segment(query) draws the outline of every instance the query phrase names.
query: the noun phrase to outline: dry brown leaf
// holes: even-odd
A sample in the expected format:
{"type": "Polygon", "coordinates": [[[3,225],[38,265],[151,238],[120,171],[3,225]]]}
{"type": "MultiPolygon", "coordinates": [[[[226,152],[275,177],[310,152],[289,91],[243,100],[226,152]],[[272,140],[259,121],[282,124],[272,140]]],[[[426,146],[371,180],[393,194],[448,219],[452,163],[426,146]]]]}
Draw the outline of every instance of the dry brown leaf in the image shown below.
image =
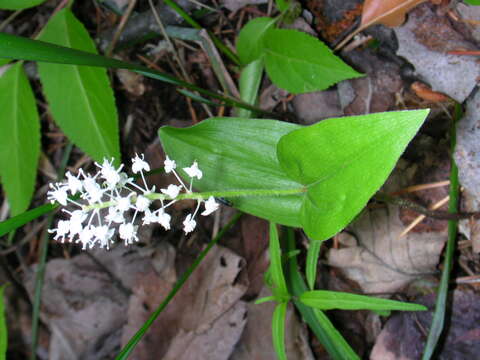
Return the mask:
{"type": "Polygon", "coordinates": [[[406,13],[416,6],[426,1],[427,0],[365,0],[360,27],[360,29],[364,29],[374,24],[381,24],[392,27],[399,26],[405,21],[406,13]]]}
{"type": "Polygon", "coordinates": [[[328,256],[328,264],[342,269],[348,278],[357,282],[365,293],[391,293],[397,291],[406,285],[412,280],[434,272],[436,268],[443,245],[446,239],[446,232],[409,233],[403,238],[398,237],[405,227],[399,217],[398,207],[389,206],[385,208],[366,210],[350,228],[350,232],[353,236],[346,233],[340,233],[340,241],[345,244],[350,243],[355,245],[339,249],[330,249],[328,256]]]}
{"type": "Polygon", "coordinates": [[[365,0],[363,8],[361,22],[359,27],[336,46],[335,50],[342,48],[347,43],[356,35],[374,24],[381,24],[392,27],[401,25],[405,20],[406,13],[418,5],[426,1],[427,0],[365,0]]]}

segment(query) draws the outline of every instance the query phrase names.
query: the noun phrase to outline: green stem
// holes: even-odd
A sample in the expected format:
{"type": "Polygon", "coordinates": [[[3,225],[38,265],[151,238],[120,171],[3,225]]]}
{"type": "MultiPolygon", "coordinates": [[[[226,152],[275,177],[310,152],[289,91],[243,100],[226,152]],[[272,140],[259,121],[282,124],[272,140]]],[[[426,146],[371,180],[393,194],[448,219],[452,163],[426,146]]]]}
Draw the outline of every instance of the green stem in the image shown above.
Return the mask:
{"type": "MultiPolygon", "coordinates": [[[[196,192],[184,193],[180,194],[174,199],[162,193],[152,193],[144,195],[146,197],[151,200],[164,200],[168,201],[173,200],[184,200],[188,199],[199,200],[205,200],[212,196],[214,197],[231,198],[253,196],[285,196],[299,194],[307,191],[306,186],[301,188],[285,189],[258,189],[236,190],[218,191],[196,192]]],[[[117,205],[115,201],[109,201],[104,203],[89,205],[84,207],[83,210],[88,211],[95,209],[101,209],[117,205]]],[[[136,203],[136,196],[132,196],[131,199],[132,203],[136,203]]]]}

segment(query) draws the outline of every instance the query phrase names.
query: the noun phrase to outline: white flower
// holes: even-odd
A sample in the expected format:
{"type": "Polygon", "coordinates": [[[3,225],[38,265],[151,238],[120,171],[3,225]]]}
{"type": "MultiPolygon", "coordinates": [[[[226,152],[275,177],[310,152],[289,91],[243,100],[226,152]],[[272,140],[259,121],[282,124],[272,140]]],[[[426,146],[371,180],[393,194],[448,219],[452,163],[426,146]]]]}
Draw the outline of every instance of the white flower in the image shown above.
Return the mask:
{"type": "Polygon", "coordinates": [[[155,214],[155,212],[152,212],[147,208],[145,211],[142,224],[144,225],[148,225],[152,223],[154,223],[158,221],[158,217],[155,214]]]}
{"type": "MultiPolygon", "coordinates": [[[[110,246],[111,238],[112,238],[114,233],[114,229],[110,229],[108,226],[104,225],[102,226],[98,226],[93,228],[93,234],[96,240],[100,243],[100,247],[102,248],[106,247],[108,250],[110,246]]],[[[93,247],[93,242],[92,245],[93,247]]]]}
{"type": "Polygon", "coordinates": [[[125,220],[123,214],[123,212],[119,211],[118,211],[116,207],[109,207],[108,210],[108,216],[107,214],[106,219],[110,224],[111,222],[118,223],[123,223],[125,220]]]}
{"type": "Polygon", "coordinates": [[[67,195],[68,186],[66,186],[60,183],[56,183],[54,186],[54,184],[50,184],[50,188],[53,190],[48,191],[47,195],[48,201],[49,199],[52,204],[56,202],[57,202],[64,206],[68,205],[67,204],[68,194],[67,195]]]}
{"type": "Polygon", "coordinates": [[[73,237],[77,234],[80,234],[83,230],[83,223],[87,217],[88,215],[84,212],[81,210],[76,210],[71,213],[70,224],[70,236],[73,237]]]}
{"type": "Polygon", "coordinates": [[[150,171],[150,167],[148,163],[145,161],[144,160],[144,156],[142,153],[142,158],[139,157],[137,153],[136,156],[136,157],[132,159],[132,170],[135,174],[143,170],[148,171],[146,172],[150,171]]]}
{"type": "Polygon", "coordinates": [[[161,189],[161,192],[166,195],[173,199],[175,199],[178,195],[180,191],[182,188],[181,186],[173,185],[175,184],[170,184],[167,189],[161,189]]]}
{"type": "Polygon", "coordinates": [[[134,193],[130,193],[125,197],[120,197],[116,198],[117,204],[115,208],[116,208],[116,211],[118,211],[122,213],[130,209],[131,207],[131,202],[130,197],[134,195],[134,193]]]}
{"type": "Polygon", "coordinates": [[[147,210],[148,209],[151,202],[147,197],[140,195],[136,198],[135,207],[138,211],[143,212],[147,210]]]}
{"type": "Polygon", "coordinates": [[[192,178],[196,177],[197,179],[201,179],[203,175],[202,171],[198,168],[198,164],[195,160],[191,167],[183,168],[183,169],[187,174],[190,178],[192,178]]]}
{"type": "Polygon", "coordinates": [[[55,237],[54,235],[54,240],[59,240],[57,239],[61,238],[63,244],[65,240],[65,238],[70,231],[70,221],[66,220],[60,220],[57,225],[57,228],[55,229],[48,230],[49,233],[57,232],[56,233],[55,237]]]}
{"type": "Polygon", "coordinates": [[[67,172],[66,175],[68,182],[68,187],[72,195],[76,194],[77,192],[81,192],[83,188],[83,184],[81,180],[77,177],[76,177],[69,172],[67,172]]]}
{"type": "Polygon", "coordinates": [[[119,230],[119,235],[121,239],[125,240],[125,245],[128,245],[133,243],[133,241],[138,241],[137,232],[137,226],[135,226],[131,223],[124,223],[120,225],[119,230]]]}
{"type": "Polygon", "coordinates": [[[195,229],[196,225],[196,221],[192,219],[192,215],[190,214],[189,213],[183,222],[185,235],[191,232],[195,229]]]}
{"type": "Polygon", "coordinates": [[[166,159],[164,162],[164,168],[166,173],[169,173],[173,171],[176,167],[176,163],[175,161],[170,159],[167,154],[166,159]]]}
{"type": "Polygon", "coordinates": [[[111,189],[115,188],[119,183],[121,179],[120,172],[123,166],[122,164],[118,169],[115,169],[113,165],[112,166],[114,159],[112,158],[109,162],[105,157],[102,165],[95,163],[96,166],[100,167],[101,171],[100,170],[103,180],[104,178],[108,188],[111,189]]]}
{"type": "Polygon", "coordinates": [[[83,228],[79,235],[79,239],[75,242],[80,243],[78,242],[82,243],[82,250],[86,250],[88,244],[91,248],[92,243],[92,239],[94,235],[93,231],[92,226],[87,227],[83,228]]]}
{"type": "Polygon", "coordinates": [[[170,230],[170,225],[171,217],[169,214],[165,213],[163,209],[160,209],[159,212],[158,217],[158,221],[161,226],[165,228],[165,230],[170,230]]]}
{"type": "Polygon", "coordinates": [[[205,216],[209,215],[218,209],[219,205],[215,200],[213,196],[210,196],[206,202],[205,200],[205,210],[200,214],[204,216],[205,216]]]}
{"type": "Polygon", "coordinates": [[[86,176],[85,180],[83,182],[84,188],[86,192],[82,196],[91,204],[101,202],[104,192],[94,178],[90,176],[86,176]]]}

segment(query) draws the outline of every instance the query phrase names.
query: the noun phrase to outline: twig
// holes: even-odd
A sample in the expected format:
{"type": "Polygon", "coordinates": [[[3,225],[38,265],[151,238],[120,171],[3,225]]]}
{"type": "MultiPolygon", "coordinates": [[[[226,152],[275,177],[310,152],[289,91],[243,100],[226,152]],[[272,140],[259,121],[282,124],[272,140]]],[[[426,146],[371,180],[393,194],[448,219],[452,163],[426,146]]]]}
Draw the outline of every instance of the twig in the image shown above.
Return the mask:
{"type": "Polygon", "coordinates": [[[130,0],[128,7],[126,11],[122,17],[120,22],[113,36],[112,40],[108,46],[106,53],[107,56],[110,57],[119,38],[124,29],[127,22],[130,17],[137,2],[137,0],[130,0]]]}
{"type": "Polygon", "coordinates": [[[444,211],[438,211],[430,210],[416,203],[406,199],[395,197],[382,193],[377,193],[373,198],[378,201],[399,206],[402,207],[407,208],[425,216],[441,220],[458,220],[472,218],[476,219],[480,219],[480,212],[454,212],[452,213],[444,211]]]}
{"type": "Polygon", "coordinates": [[[4,20],[0,25],[0,31],[3,31],[4,28],[20,14],[23,10],[17,10],[4,20]]]}
{"type": "MultiPolygon", "coordinates": [[[[398,237],[398,238],[402,238],[403,237],[411,231],[412,229],[426,218],[426,215],[420,215],[407,226],[404,230],[398,237]]],[[[439,208],[448,202],[449,198],[449,196],[447,196],[433,205],[429,210],[435,210],[439,208]]]]}

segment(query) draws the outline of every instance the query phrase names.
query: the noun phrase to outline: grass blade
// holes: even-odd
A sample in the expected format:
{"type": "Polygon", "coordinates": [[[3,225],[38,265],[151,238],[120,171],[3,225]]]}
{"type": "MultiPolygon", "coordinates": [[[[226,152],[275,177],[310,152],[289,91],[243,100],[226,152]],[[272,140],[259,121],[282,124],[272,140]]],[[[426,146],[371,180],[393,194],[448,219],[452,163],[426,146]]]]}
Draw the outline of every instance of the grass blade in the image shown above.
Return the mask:
{"type": "Polygon", "coordinates": [[[287,360],[286,352],[285,347],[285,329],[286,313],[288,302],[284,302],[278,304],[275,308],[272,319],[272,334],[273,346],[279,360],[287,360]]]}
{"type": "MultiPolygon", "coordinates": [[[[432,356],[443,330],[447,303],[448,289],[450,274],[453,264],[453,258],[456,242],[458,220],[449,220],[448,225],[448,238],[445,252],[443,269],[434,312],[431,325],[423,355],[421,360],[429,360],[432,356]]],[[[454,118],[450,131],[451,145],[451,162],[449,202],[449,212],[456,213],[458,208],[459,192],[458,169],[454,160],[453,155],[455,150],[456,138],[456,122],[462,116],[461,105],[456,104],[454,118]]]]}
{"type": "Polygon", "coordinates": [[[238,220],[243,213],[237,212],[225,226],[221,230],[218,234],[199,255],[192,264],[182,275],[174,286],[172,290],[144,324],[130,340],[117,356],[115,360],[122,360],[127,359],[130,354],[148,330],[153,323],[166,307],[182,287],[196,268],[197,268],[208,253],[218,242],[223,236],[238,220]]]}
{"type": "Polygon", "coordinates": [[[116,68],[119,69],[128,69],[148,77],[174,85],[186,88],[221,101],[220,105],[224,105],[235,106],[260,113],[272,115],[258,108],[232,98],[220,95],[215,92],[207,90],[179,79],[167,74],[138,65],[86,52],[31,39],[16,36],[4,33],[0,33],[0,58],[16,59],[34,61],[87,66],[116,68]]]}
{"type": "Polygon", "coordinates": [[[4,300],[4,290],[6,286],[7,285],[2,285],[4,286],[0,286],[0,360],[4,360],[6,359],[6,355],[8,342],[8,332],[5,315],[4,300]]]}
{"type": "Polygon", "coordinates": [[[323,242],[321,241],[310,240],[309,247],[307,252],[306,269],[306,276],[308,285],[311,291],[314,289],[316,279],[317,271],[318,258],[319,258],[321,246],[323,242]]]}
{"type": "MultiPolygon", "coordinates": [[[[294,300],[294,304],[302,315],[303,318],[307,323],[317,338],[325,348],[333,360],[358,360],[360,359],[324,313],[318,309],[314,309],[303,304],[299,300],[294,300]]],[[[308,289],[298,269],[297,261],[295,257],[290,257],[287,269],[287,284],[292,295],[298,296],[308,290],[308,289]]],[[[289,252],[295,251],[295,242],[293,229],[287,227],[287,248],[289,252]]]]}

